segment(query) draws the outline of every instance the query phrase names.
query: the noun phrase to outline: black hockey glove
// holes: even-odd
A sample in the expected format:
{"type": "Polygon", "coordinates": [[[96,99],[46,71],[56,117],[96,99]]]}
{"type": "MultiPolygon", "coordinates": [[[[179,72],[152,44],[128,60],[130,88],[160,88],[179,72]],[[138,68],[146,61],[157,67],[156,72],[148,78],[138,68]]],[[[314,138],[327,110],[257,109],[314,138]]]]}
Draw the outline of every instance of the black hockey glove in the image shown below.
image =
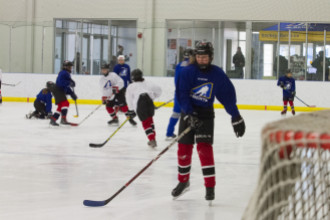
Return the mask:
{"type": "Polygon", "coordinates": [[[284,87],[285,87],[283,82],[281,80],[280,85],[280,87],[284,89],[284,87]]]}
{"type": "Polygon", "coordinates": [[[70,83],[70,87],[74,88],[76,84],[75,85],[75,81],[71,79],[70,83]]]}
{"type": "Polygon", "coordinates": [[[234,118],[232,118],[232,123],[234,131],[234,133],[235,133],[237,137],[241,137],[243,136],[245,132],[245,127],[246,129],[244,120],[240,115],[234,118]]]}
{"type": "Polygon", "coordinates": [[[71,97],[75,102],[77,99],[77,95],[74,93],[73,94],[72,92],[71,97]]]}
{"type": "Polygon", "coordinates": [[[134,119],[132,118],[136,117],[136,113],[132,110],[128,110],[130,111],[127,111],[126,115],[131,119],[134,119]]]}
{"type": "Polygon", "coordinates": [[[188,124],[191,128],[196,129],[200,127],[201,127],[202,123],[202,121],[197,117],[197,113],[194,113],[187,115],[183,118],[188,124]]]}
{"type": "Polygon", "coordinates": [[[292,97],[295,97],[296,93],[294,90],[293,92],[291,92],[292,97]]]}
{"type": "Polygon", "coordinates": [[[118,94],[120,92],[117,86],[113,86],[112,89],[113,94],[118,94]]]}

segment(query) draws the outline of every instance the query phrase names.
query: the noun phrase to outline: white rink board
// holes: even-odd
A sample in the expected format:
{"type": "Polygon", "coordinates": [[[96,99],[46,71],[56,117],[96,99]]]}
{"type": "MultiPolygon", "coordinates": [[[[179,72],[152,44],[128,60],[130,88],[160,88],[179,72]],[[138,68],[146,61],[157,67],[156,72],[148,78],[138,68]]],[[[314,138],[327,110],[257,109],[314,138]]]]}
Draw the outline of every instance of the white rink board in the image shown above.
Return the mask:
{"type": "MultiPolygon", "coordinates": [[[[237,104],[256,105],[282,105],[282,92],[280,88],[276,86],[277,81],[273,80],[245,80],[233,79],[232,81],[236,89],[237,95],[237,104]]],[[[22,81],[20,85],[16,87],[2,86],[2,92],[3,96],[14,97],[35,97],[38,92],[43,88],[48,80],[55,80],[58,74],[31,74],[11,73],[9,74],[3,73],[3,82],[10,83],[14,83],[22,81]]],[[[330,82],[316,82],[296,81],[297,92],[297,96],[310,105],[315,105],[318,107],[330,107],[330,82]]],[[[79,99],[100,99],[99,76],[91,76],[73,75],[72,77],[76,82],[76,92],[79,99]]],[[[174,94],[174,81],[173,77],[145,77],[145,78],[161,86],[163,93],[156,101],[166,101],[172,98],[174,94]]],[[[295,104],[297,106],[305,106],[296,99],[295,104]]]]}

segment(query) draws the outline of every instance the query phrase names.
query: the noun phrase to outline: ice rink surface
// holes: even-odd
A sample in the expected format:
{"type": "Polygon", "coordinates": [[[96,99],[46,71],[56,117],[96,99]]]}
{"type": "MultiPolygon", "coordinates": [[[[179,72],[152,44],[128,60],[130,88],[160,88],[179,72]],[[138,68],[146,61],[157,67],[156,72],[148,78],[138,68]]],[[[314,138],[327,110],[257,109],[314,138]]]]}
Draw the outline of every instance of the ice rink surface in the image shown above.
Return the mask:
{"type": "MultiPolygon", "coordinates": [[[[27,120],[24,115],[33,109],[33,103],[3,103],[0,108],[0,220],[67,220],[141,220],[233,220],[240,219],[257,182],[261,145],[260,136],[261,128],[267,123],[282,118],[279,112],[265,111],[240,111],[246,123],[247,129],[243,138],[237,139],[234,135],[229,116],[223,109],[216,109],[214,150],[216,166],[216,178],[215,199],[211,208],[204,199],[205,191],[201,169],[197,153],[194,148],[191,176],[191,190],[177,200],[172,200],[171,191],[177,184],[177,161],[176,156],[177,144],[167,152],[127,188],[105,207],[97,208],[84,207],[82,203],[84,199],[105,200],[112,195],[169,144],[165,139],[166,128],[172,109],[164,107],[156,111],[154,119],[156,128],[158,145],[157,149],[150,149],[147,145],[147,139],[140,122],[136,128],[127,123],[103,148],[95,149],[88,146],[90,142],[101,143],[117,128],[106,125],[109,118],[103,106],[79,127],[70,127],[62,126],[58,128],[50,127],[48,120],[27,120]]],[[[79,122],[97,106],[91,105],[79,105],[80,118],[74,118],[75,108],[71,104],[67,118],[72,122],[79,122]]],[[[121,122],[126,118],[121,113],[119,117],[121,122]]]]}

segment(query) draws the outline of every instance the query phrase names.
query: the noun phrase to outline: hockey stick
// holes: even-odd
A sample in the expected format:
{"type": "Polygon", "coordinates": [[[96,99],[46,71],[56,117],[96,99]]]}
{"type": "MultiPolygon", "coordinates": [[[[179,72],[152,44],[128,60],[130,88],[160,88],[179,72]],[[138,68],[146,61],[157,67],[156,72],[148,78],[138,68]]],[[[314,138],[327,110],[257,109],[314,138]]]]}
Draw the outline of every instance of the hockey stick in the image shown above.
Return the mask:
{"type": "Polygon", "coordinates": [[[155,109],[158,109],[166,105],[174,100],[174,98],[173,98],[168,101],[160,105],[155,107],[155,109]]]}
{"type": "Polygon", "coordinates": [[[317,107],[314,105],[309,105],[299,98],[300,97],[295,96],[298,100],[308,107],[313,108],[317,107]]]}
{"type": "Polygon", "coordinates": [[[78,124],[80,125],[86,120],[96,111],[104,104],[101,104],[99,105],[91,112],[78,124]]]}
{"type": "MultiPolygon", "coordinates": [[[[73,116],[76,117],[76,118],[80,116],[79,115],[77,104],[77,102],[78,101],[74,100],[75,101],[76,115],[73,116]]],[[[73,89],[72,87],[73,93],[76,93],[74,91],[74,87],[73,89]]]]}
{"type": "Polygon", "coordinates": [[[98,148],[102,147],[116,134],[124,125],[130,118],[128,116],[125,121],[109,136],[104,142],[100,144],[90,143],[89,146],[94,148],[98,148]]]}
{"type": "Polygon", "coordinates": [[[109,198],[103,201],[84,200],[83,203],[85,206],[94,207],[105,206],[119,194],[127,187],[138,177],[148,168],[156,161],[167,151],[168,151],[170,147],[171,147],[177,142],[185,135],[189,132],[191,131],[191,127],[188,127],[162,151],[153,159],[143,168],[132,178],[123,186],[113,195],[109,198]]]}
{"type": "Polygon", "coordinates": [[[2,83],[2,85],[10,86],[14,87],[20,84],[21,82],[20,80],[18,83],[14,84],[6,83],[2,83]]]}

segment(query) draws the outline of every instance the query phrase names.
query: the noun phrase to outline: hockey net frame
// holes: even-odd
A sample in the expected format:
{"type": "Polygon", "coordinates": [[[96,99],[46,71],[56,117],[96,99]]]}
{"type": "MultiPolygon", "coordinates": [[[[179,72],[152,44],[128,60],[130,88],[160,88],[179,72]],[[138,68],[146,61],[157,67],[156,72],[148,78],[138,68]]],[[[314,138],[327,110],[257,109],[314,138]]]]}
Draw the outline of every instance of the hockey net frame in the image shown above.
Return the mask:
{"type": "Polygon", "coordinates": [[[289,220],[293,219],[310,220],[330,220],[330,110],[301,114],[294,117],[267,124],[262,131],[262,148],[260,164],[259,177],[256,189],[245,211],[243,218],[245,220],[289,220]]]}

